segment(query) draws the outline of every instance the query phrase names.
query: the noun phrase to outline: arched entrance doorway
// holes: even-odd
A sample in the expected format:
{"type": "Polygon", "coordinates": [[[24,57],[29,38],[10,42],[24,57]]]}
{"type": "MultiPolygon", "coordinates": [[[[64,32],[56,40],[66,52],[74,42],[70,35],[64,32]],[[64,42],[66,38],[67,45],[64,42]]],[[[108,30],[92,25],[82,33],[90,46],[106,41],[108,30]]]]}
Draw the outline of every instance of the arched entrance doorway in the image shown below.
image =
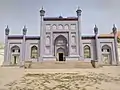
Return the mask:
{"type": "Polygon", "coordinates": [[[20,48],[19,47],[15,45],[15,47],[14,45],[11,49],[11,65],[17,65],[19,61],[20,55],[20,48]]]}
{"type": "Polygon", "coordinates": [[[57,51],[57,56],[59,61],[65,61],[65,57],[64,59],[65,55],[65,50],[62,48],[58,48],[57,51]]]}
{"type": "Polygon", "coordinates": [[[104,65],[108,65],[112,64],[112,60],[111,49],[108,45],[104,45],[103,47],[102,45],[102,61],[104,65]]]}
{"type": "Polygon", "coordinates": [[[63,35],[59,35],[58,38],[57,36],[54,42],[54,56],[56,56],[57,60],[60,61],[64,61],[66,56],[68,56],[68,45],[67,40],[63,35]]]}

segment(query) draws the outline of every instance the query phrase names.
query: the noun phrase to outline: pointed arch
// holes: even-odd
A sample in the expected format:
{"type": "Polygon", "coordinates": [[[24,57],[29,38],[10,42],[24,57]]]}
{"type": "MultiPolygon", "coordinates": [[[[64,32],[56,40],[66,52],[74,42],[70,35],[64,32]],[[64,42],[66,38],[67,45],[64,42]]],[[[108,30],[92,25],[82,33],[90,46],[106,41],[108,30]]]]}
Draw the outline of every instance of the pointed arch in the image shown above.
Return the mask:
{"type": "Polygon", "coordinates": [[[61,24],[59,24],[58,27],[59,29],[63,29],[63,25],[61,24]]]}
{"type": "Polygon", "coordinates": [[[86,45],[84,47],[84,58],[91,58],[91,51],[90,46],[86,45]]]}
{"type": "Polygon", "coordinates": [[[67,23],[64,27],[65,30],[68,30],[69,29],[69,25],[67,23]]]}
{"type": "Polygon", "coordinates": [[[12,47],[11,50],[12,53],[16,52],[20,53],[20,47],[16,45],[12,47]]]}
{"type": "Polygon", "coordinates": [[[102,61],[104,65],[111,64],[112,64],[112,60],[111,47],[108,45],[103,45],[101,49],[102,55],[102,61]]]}
{"type": "Polygon", "coordinates": [[[10,60],[10,64],[13,65],[17,65],[20,60],[20,47],[16,45],[15,44],[12,48],[11,46],[11,54],[10,58],[11,56],[10,60]]]}
{"type": "Polygon", "coordinates": [[[33,59],[37,59],[38,55],[38,50],[37,46],[32,46],[31,49],[31,58],[33,59]]]}
{"type": "Polygon", "coordinates": [[[105,45],[103,46],[102,47],[102,52],[110,52],[111,50],[110,46],[106,45],[105,45]]]}
{"type": "Polygon", "coordinates": [[[55,24],[53,24],[52,27],[53,30],[56,30],[57,29],[57,25],[55,24]]]}

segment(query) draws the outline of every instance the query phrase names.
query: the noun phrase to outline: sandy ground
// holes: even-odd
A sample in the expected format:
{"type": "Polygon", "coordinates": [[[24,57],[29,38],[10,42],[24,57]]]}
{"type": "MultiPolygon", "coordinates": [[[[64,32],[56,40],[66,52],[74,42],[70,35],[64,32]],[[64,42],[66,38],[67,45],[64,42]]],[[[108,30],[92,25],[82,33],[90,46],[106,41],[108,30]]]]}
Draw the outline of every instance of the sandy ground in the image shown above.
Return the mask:
{"type": "Polygon", "coordinates": [[[28,69],[24,70],[23,68],[11,68],[13,67],[6,68],[0,67],[0,90],[120,90],[120,66],[104,66],[103,68],[91,69],[28,69]]]}

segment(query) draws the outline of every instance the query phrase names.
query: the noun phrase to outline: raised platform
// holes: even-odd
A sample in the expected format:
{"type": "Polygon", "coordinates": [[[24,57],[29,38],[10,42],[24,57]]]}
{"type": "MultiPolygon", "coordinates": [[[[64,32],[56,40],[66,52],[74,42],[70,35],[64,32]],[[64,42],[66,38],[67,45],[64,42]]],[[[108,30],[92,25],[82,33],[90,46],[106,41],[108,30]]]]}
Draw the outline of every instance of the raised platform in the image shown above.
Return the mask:
{"type": "Polygon", "coordinates": [[[41,62],[33,62],[29,63],[31,62],[25,63],[25,67],[27,68],[38,69],[64,69],[77,68],[93,68],[92,64],[91,63],[91,62],[77,61],[45,61],[41,62]]]}

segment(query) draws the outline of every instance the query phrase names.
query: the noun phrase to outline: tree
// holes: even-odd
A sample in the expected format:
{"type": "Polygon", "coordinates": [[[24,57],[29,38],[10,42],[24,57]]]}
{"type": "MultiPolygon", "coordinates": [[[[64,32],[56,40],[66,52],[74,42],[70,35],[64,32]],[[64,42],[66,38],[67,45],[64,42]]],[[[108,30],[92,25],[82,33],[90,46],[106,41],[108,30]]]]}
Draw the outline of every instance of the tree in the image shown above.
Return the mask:
{"type": "Polygon", "coordinates": [[[118,36],[117,41],[119,44],[120,42],[120,38],[118,36]]]}

